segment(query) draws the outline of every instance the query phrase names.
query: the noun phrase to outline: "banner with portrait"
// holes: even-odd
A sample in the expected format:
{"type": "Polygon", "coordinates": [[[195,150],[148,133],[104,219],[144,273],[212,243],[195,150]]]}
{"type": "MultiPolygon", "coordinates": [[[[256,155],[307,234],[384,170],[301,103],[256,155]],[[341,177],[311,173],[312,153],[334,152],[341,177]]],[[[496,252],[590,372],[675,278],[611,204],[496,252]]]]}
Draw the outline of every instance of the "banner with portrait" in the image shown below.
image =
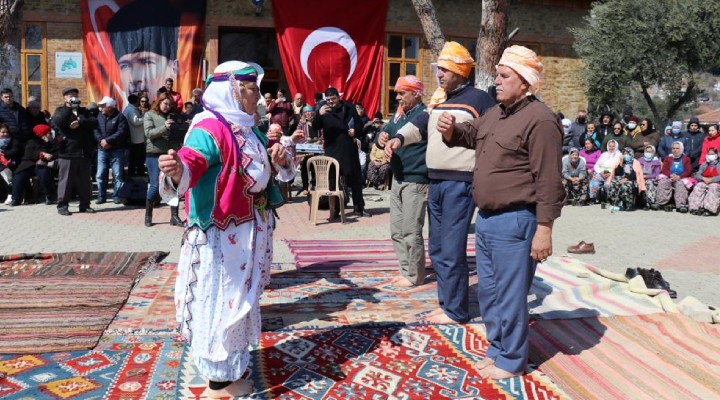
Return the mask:
{"type": "Polygon", "coordinates": [[[167,78],[175,80],[173,90],[179,92],[185,99],[189,99],[192,89],[200,86],[203,80],[202,71],[204,40],[203,30],[206,6],[206,0],[81,0],[85,74],[90,101],[96,101],[105,96],[110,96],[123,106],[127,103],[127,96],[132,94],[148,96],[151,101],[155,99],[158,90],[164,85],[167,78]]]}

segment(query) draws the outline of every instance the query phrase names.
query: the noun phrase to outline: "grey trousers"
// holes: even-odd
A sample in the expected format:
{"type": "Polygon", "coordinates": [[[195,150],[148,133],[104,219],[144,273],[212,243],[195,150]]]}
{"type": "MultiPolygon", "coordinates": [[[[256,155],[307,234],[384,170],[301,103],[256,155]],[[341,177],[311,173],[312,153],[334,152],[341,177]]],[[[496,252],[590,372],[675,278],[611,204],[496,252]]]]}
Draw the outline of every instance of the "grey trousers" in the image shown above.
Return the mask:
{"type": "Polygon", "coordinates": [[[57,208],[67,208],[69,202],[72,198],[74,193],[78,193],[79,203],[79,209],[83,210],[89,207],[92,193],[92,184],[90,174],[90,160],[83,158],[61,159],[58,162],[59,169],[57,201],[57,208]]]}
{"type": "Polygon", "coordinates": [[[426,275],[425,266],[425,251],[423,235],[423,228],[425,221],[427,205],[427,197],[428,185],[406,182],[400,182],[394,179],[392,186],[390,200],[390,208],[391,236],[394,248],[399,260],[400,274],[417,286],[423,284],[426,275]]]}

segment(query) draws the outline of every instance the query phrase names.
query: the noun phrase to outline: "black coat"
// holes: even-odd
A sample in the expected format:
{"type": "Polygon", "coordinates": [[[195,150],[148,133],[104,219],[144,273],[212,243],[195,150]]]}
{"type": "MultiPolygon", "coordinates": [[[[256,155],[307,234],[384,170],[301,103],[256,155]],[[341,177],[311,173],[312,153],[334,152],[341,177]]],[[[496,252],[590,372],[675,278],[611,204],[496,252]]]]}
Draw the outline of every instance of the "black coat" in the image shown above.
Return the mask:
{"type": "Polygon", "coordinates": [[[320,115],[320,111],[316,112],[313,122],[313,127],[322,131],[324,141],[325,155],[335,158],[339,162],[343,175],[347,175],[360,172],[359,150],[353,139],[348,133],[349,128],[354,128],[357,137],[361,135],[363,126],[355,110],[355,107],[341,100],[339,106],[332,109],[324,115],[320,115]]]}
{"type": "Polygon", "coordinates": [[[61,106],[56,109],[52,119],[52,126],[55,131],[56,137],[59,141],[59,150],[58,154],[59,158],[91,158],[94,154],[96,142],[92,133],[97,126],[97,120],[84,108],[78,108],[76,116],[71,107],[61,106]],[[80,126],[75,129],[70,129],[70,123],[76,120],[79,120],[80,126]]]}
{"type": "Polygon", "coordinates": [[[10,134],[14,137],[18,138],[24,145],[33,135],[32,132],[32,126],[30,126],[27,110],[16,102],[15,101],[11,107],[7,107],[4,103],[0,103],[0,121],[8,125],[10,134]],[[15,110],[17,113],[17,120],[15,116],[15,110]]]}
{"type": "Polygon", "coordinates": [[[53,155],[53,159],[57,159],[58,144],[57,140],[53,139],[47,142],[38,137],[33,134],[33,138],[30,139],[25,146],[25,150],[21,161],[16,170],[17,172],[31,168],[34,168],[40,156],[40,152],[51,154],[53,155]]]}

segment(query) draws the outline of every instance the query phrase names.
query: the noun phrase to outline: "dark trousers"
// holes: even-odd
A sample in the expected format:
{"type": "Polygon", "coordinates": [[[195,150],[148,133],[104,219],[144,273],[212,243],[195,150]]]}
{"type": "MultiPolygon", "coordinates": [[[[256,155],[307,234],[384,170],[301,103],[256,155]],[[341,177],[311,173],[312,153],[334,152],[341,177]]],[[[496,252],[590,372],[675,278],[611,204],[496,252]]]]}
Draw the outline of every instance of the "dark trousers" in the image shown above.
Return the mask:
{"type": "Polygon", "coordinates": [[[59,178],[57,195],[58,199],[57,208],[67,208],[69,202],[72,198],[74,193],[77,193],[79,200],[79,207],[81,210],[89,207],[92,193],[91,170],[91,160],[86,158],[72,158],[68,159],[58,159],[59,171],[59,178]]]}
{"type": "Polygon", "coordinates": [[[438,298],[440,306],[449,317],[458,322],[463,323],[469,321],[469,303],[468,299],[469,283],[469,273],[466,253],[468,232],[475,206],[472,196],[472,186],[470,182],[465,182],[438,180],[431,180],[429,188],[428,202],[429,232],[429,244],[428,249],[432,266],[436,273],[438,284],[438,298]]]}
{"type": "Polygon", "coordinates": [[[486,356],[494,361],[497,367],[510,372],[521,372],[526,369],[529,351],[528,328],[529,313],[527,299],[537,264],[530,256],[531,245],[537,226],[534,207],[520,207],[506,212],[490,213],[479,211],[475,226],[479,308],[486,328],[489,345],[486,356]]]}
{"type": "Polygon", "coordinates": [[[141,176],[145,174],[145,155],[146,143],[140,143],[138,144],[131,144],[129,150],[129,159],[128,174],[131,176],[141,176]]]}
{"type": "Polygon", "coordinates": [[[14,200],[19,203],[21,202],[27,187],[32,176],[37,176],[44,193],[47,199],[54,199],[55,193],[53,174],[53,170],[43,166],[37,166],[34,168],[30,168],[20,171],[16,171],[13,177],[12,194],[14,200]]]}

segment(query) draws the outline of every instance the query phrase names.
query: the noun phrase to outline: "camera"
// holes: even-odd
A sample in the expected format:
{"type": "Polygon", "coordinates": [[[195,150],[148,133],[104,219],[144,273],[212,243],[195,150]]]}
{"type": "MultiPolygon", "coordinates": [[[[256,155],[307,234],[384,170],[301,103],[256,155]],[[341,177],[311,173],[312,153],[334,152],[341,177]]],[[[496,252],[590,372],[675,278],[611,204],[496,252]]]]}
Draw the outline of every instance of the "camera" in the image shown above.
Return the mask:
{"type": "Polygon", "coordinates": [[[70,101],[71,106],[79,106],[81,103],[80,99],[76,97],[72,97],[71,96],[70,101]]]}

